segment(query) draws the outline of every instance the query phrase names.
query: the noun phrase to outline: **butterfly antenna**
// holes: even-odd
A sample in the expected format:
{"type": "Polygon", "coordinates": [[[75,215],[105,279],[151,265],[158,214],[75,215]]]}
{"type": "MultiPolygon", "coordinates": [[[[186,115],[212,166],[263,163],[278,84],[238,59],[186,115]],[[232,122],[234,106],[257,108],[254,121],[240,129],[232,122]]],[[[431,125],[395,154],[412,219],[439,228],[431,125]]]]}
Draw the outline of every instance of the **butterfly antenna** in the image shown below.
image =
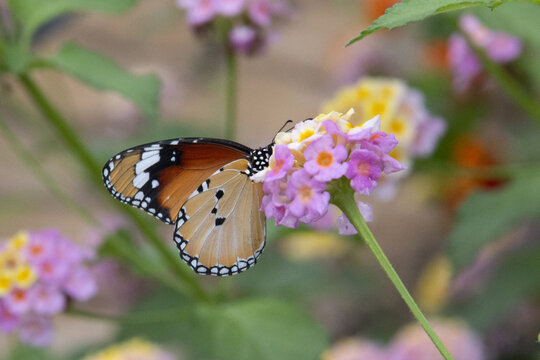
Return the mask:
{"type": "MultiPolygon", "coordinates": [[[[287,125],[293,122],[292,120],[287,120],[284,124],[277,132],[272,141],[272,144],[274,144],[275,140],[275,136],[277,136],[277,134],[283,130],[287,125]]],[[[291,129],[287,130],[288,131],[291,129]]]]}

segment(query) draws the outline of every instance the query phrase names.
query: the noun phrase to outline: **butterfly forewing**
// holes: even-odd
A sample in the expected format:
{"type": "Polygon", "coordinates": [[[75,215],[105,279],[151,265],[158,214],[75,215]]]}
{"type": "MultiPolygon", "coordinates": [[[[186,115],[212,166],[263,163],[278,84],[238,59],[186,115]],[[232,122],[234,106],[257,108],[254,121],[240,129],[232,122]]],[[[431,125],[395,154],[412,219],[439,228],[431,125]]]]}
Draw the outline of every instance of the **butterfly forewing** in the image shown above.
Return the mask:
{"type": "Polygon", "coordinates": [[[259,211],[262,189],[262,184],[252,182],[247,173],[249,165],[247,160],[242,159],[233,162],[217,170],[204,182],[205,186],[195,190],[180,210],[175,232],[175,240],[180,251],[181,257],[198,273],[217,275],[232,275],[245,270],[255,264],[256,260],[264,248],[265,240],[264,214],[259,211]]]}
{"type": "Polygon", "coordinates": [[[184,139],[167,140],[135,147],[119,153],[107,162],[103,170],[103,177],[106,186],[113,196],[121,201],[141,209],[167,223],[172,224],[176,222],[181,207],[198,188],[204,189],[206,180],[219,169],[236,160],[246,158],[250,151],[248,147],[224,140],[201,138],[182,138],[184,139]]]}

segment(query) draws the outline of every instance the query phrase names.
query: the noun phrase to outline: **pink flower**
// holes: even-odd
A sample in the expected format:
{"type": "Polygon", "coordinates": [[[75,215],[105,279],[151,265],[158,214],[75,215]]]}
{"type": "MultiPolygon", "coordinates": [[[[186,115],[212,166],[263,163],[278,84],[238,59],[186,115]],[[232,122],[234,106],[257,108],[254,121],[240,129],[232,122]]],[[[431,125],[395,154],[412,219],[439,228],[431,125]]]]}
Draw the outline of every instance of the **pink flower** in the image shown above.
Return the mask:
{"type": "Polygon", "coordinates": [[[311,222],[320,219],[327,211],[330,198],[329,193],[325,191],[326,187],[325,183],[312,179],[309,173],[305,170],[301,169],[292,174],[287,187],[286,194],[291,201],[288,207],[290,214],[298,218],[303,222],[311,222]]]}
{"type": "Polygon", "coordinates": [[[424,157],[432,154],[440,138],[445,132],[447,128],[446,123],[442,118],[429,115],[428,113],[424,113],[418,120],[418,126],[416,135],[411,146],[411,153],[415,156],[424,157]]]}
{"type": "MultiPolygon", "coordinates": [[[[436,320],[431,322],[432,326],[450,352],[453,356],[455,360],[482,360],[486,359],[485,351],[481,341],[476,334],[471,331],[465,324],[459,321],[449,320],[436,320]]],[[[416,323],[405,327],[398,332],[389,346],[389,354],[387,359],[392,360],[425,360],[442,359],[442,357],[420,325],[416,323]]]]}
{"type": "Polygon", "coordinates": [[[243,10],[247,0],[221,0],[217,2],[216,7],[218,13],[223,15],[227,17],[231,17],[239,15],[243,10]]]}
{"type": "Polygon", "coordinates": [[[380,152],[386,154],[390,153],[398,144],[398,140],[396,139],[394,134],[388,134],[382,131],[378,131],[371,134],[369,140],[363,141],[362,146],[368,149],[380,152]]]}
{"type": "Polygon", "coordinates": [[[192,26],[199,26],[211,21],[216,14],[217,10],[216,4],[216,0],[178,0],[177,3],[178,6],[187,10],[187,16],[188,24],[192,26]]]}
{"type": "Polygon", "coordinates": [[[7,331],[18,330],[20,339],[35,346],[44,346],[50,343],[53,335],[52,322],[52,316],[64,310],[69,296],[76,300],[86,300],[96,292],[95,279],[83,262],[91,257],[92,253],[81,248],[62,236],[59,231],[52,229],[26,233],[23,241],[16,237],[10,240],[10,244],[17,243],[17,247],[8,247],[0,245],[0,252],[8,251],[19,260],[20,264],[27,271],[21,273],[19,283],[7,290],[0,299],[0,329],[7,331]]]}
{"type": "Polygon", "coordinates": [[[516,37],[504,33],[498,32],[493,35],[486,49],[488,56],[494,61],[500,63],[506,63],[511,61],[517,58],[521,54],[523,46],[521,41],[516,37]]]}
{"type": "Polygon", "coordinates": [[[248,12],[251,20],[256,24],[262,27],[268,26],[271,22],[272,10],[271,4],[266,0],[252,0],[249,6],[248,12]]]}
{"type": "Polygon", "coordinates": [[[252,27],[243,25],[235,27],[230,31],[229,36],[229,40],[232,46],[237,52],[247,54],[252,52],[257,49],[257,34],[256,30],[252,27]]]}
{"type": "Polygon", "coordinates": [[[64,284],[64,289],[67,293],[69,295],[76,300],[80,301],[84,301],[88,300],[96,294],[97,290],[97,286],[96,282],[94,278],[90,272],[86,267],[79,267],[71,271],[64,284]]]}
{"type": "Polygon", "coordinates": [[[30,291],[21,289],[14,289],[3,298],[3,301],[7,310],[11,313],[16,315],[20,315],[25,313],[29,311],[32,303],[32,295],[30,291]]]}
{"type": "Polygon", "coordinates": [[[33,297],[33,308],[36,313],[42,315],[53,315],[58,313],[65,309],[66,301],[65,297],[59,289],[55,286],[50,285],[38,284],[32,288],[31,292],[33,297]]]}
{"type": "MultiPolygon", "coordinates": [[[[261,208],[269,218],[275,218],[276,225],[295,227],[301,222],[311,224],[318,221],[327,213],[331,195],[327,190],[328,183],[343,177],[350,179],[351,188],[358,194],[368,195],[375,187],[382,173],[389,173],[404,169],[403,165],[387,154],[398,144],[395,137],[380,131],[380,119],[376,117],[359,126],[354,126],[348,121],[353,113],[352,110],[345,115],[335,112],[320,115],[303,123],[299,123],[290,132],[277,134],[275,140],[277,144],[270,159],[270,170],[264,170],[250,177],[253,181],[264,180],[263,187],[264,195],[261,208]]],[[[340,233],[353,233],[352,226],[344,216],[338,218],[340,233]]],[[[373,216],[370,205],[358,202],[359,207],[365,218],[371,220],[373,216]]]]}
{"type": "Polygon", "coordinates": [[[449,48],[448,52],[449,62],[453,75],[453,83],[454,89],[458,92],[462,92],[468,89],[471,83],[482,71],[482,66],[474,53],[468,46],[467,42],[462,36],[454,34],[449,38],[449,48]]]}
{"type": "Polygon", "coordinates": [[[46,282],[51,283],[60,283],[64,280],[68,273],[70,269],[69,263],[62,261],[58,261],[53,257],[45,259],[37,264],[37,269],[40,279],[46,282]]]}
{"type": "MultiPolygon", "coordinates": [[[[469,14],[465,14],[460,17],[459,22],[461,28],[471,40],[473,44],[485,51],[488,57],[495,62],[500,63],[507,63],[517,58],[522,53],[522,43],[517,37],[501,32],[491,30],[486,27],[475,17],[469,14]]],[[[456,91],[462,92],[468,89],[475,78],[483,72],[482,65],[474,53],[469,47],[466,40],[459,35],[452,35],[449,40],[449,61],[454,78],[454,87],[456,91]]]]}
{"type": "Polygon", "coordinates": [[[335,146],[334,141],[331,136],[323,136],[307,146],[304,152],[304,156],[306,160],[304,167],[310,175],[314,175],[314,180],[325,182],[330,180],[339,178],[344,175],[347,169],[347,165],[342,163],[347,157],[347,149],[342,145],[335,146]]]}
{"type": "Polygon", "coordinates": [[[380,177],[382,173],[380,161],[380,157],[372,151],[361,149],[354,149],[351,153],[347,168],[345,175],[348,179],[351,179],[351,186],[354,190],[363,195],[369,195],[370,191],[376,187],[377,181],[380,177]]]}
{"type": "Polygon", "coordinates": [[[387,360],[387,350],[380,345],[372,341],[361,339],[349,339],[339,342],[323,354],[323,360],[387,360]]]}
{"type": "Polygon", "coordinates": [[[20,336],[21,340],[25,342],[34,346],[45,346],[49,345],[52,341],[53,337],[53,328],[51,318],[42,316],[29,316],[22,319],[20,326],[20,336]]]}
{"type": "Polygon", "coordinates": [[[294,157],[291,152],[287,145],[276,145],[274,148],[274,155],[275,163],[273,167],[266,175],[265,180],[270,182],[284,178],[292,167],[294,163],[294,157]]]}
{"type": "Polygon", "coordinates": [[[2,300],[0,300],[0,331],[5,333],[9,333],[15,330],[19,322],[19,318],[14,314],[8,310],[8,309],[2,300]]]}
{"type": "MultiPolygon", "coordinates": [[[[345,215],[346,214],[341,214],[337,220],[338,233],[341,235],[351,235],[358,234],[356,230],[349,220],[345,215]]],[[[359,210],[366,222],[370,222],[373,221],[373,210],[370,204],[359,201],[356,202],[359,210]]]]}

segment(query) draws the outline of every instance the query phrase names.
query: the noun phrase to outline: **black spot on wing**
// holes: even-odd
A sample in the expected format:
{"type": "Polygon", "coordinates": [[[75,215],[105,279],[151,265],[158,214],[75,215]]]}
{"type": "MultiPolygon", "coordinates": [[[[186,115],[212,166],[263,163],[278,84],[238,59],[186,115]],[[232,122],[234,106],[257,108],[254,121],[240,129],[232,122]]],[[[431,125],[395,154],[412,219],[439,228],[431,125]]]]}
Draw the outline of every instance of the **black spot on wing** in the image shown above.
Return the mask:
{"type": "Polygon", "coordinates": [[[226,218],[222,217],[217,217],[215,220],[215,226],[220,226],[225,222],[226,218]]]}

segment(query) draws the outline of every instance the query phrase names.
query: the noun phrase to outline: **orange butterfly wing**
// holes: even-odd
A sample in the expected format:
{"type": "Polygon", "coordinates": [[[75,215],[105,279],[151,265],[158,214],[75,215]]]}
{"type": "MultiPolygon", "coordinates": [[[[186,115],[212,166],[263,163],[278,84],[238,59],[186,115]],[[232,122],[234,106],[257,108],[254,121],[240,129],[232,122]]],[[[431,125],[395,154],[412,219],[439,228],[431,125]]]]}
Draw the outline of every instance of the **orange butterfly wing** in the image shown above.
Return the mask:
{"type": "Polygon", "coordinates": [[[174,224],[182,206],[192,194],[198,188],[215,172],[227,164],[239,159],[246,159],[251,149],[240,144],[224,140],[203,138],[183,138],[142,145],[124,151],[111,158],[105,165],[102,172],[104,183],[111,194],[119,200],[142,210],[169,224],[174,224]]]}

